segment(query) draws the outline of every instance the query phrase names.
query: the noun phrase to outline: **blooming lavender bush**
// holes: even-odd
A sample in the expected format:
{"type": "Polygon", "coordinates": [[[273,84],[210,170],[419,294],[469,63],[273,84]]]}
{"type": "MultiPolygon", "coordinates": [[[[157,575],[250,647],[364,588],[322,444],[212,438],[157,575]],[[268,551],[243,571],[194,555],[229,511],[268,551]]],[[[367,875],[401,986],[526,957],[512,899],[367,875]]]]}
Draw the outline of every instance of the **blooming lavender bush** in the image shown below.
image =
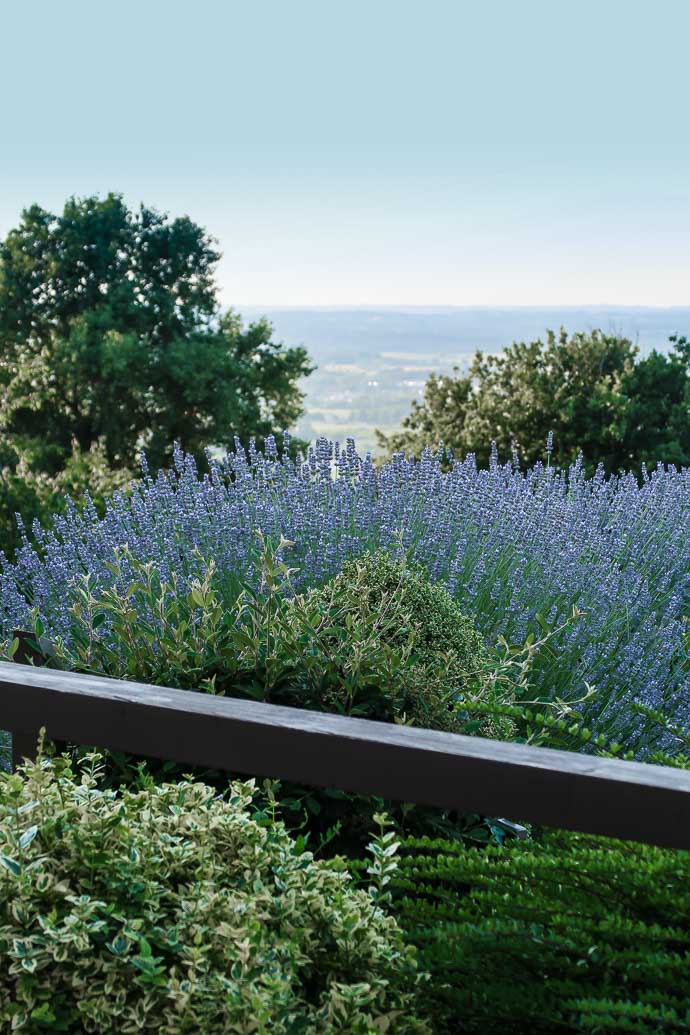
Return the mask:
{"type": "Polygon", "coordinates": [[[690,638],[687,620],[690,604],[690,471],[659,468],[638,482],[633,475],[585,477],[579,462],[564,472],[539,463],[523,472],[513,463],[478,470],[472,455],[462,461],[426,452],[418,463],[400,454],[379,469],[349,441],[342,447],[321,439],[304,460],[294,461],[269,438],[263,453],[238,447],[223,460],[209,459],[210,473],[200,475],[192,459],[177,450],[173,468],[152,478],[144,468],[141,482],[113,498],[102,521],[88,502],[83,515],[71,507],[51,532],[35,527],[38,549],[25,542],[13,564],[3,562],[0,577],[3,633],[28,623],[33,608],[40,616],[48,634],[68,637],[75,576],[89,572],[94,587],[111,585],[115,577],[109,565],[116,548],[126,544],[134,558],[153,562],[164,580],[175,572],[183,585],[201,574],[201,557],[212,558],[221,577],[257,579],[256,531],[294,541],[288,561],[300,569],[293,582],[300,589],[322,584],[350,559],[368,550],[398,549],[398,538],[454,596],[491,644],[501,635],[521,642],[535,625],[553,627],[566,619],[576,604],[586,615],[563,631],[554,650],[544,651],[534,671],[538,693],[548,699],[579,694],[586,681],[599,691],[589,704],[598,730],[617,737],[641,753],[651,746],[642,717],[633,709],[636,702],[660,710],[683,726],[690,722],[690,638]]]}

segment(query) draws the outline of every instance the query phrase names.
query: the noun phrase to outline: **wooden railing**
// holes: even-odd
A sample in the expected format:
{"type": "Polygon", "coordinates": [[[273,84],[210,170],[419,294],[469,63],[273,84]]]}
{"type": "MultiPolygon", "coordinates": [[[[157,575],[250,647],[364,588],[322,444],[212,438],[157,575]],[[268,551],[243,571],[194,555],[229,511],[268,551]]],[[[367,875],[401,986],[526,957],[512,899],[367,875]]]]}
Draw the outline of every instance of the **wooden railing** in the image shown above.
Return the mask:
{"type": "Polygon", "coordinates": [[[550,826],[680,848],[690,848],[690,771],[528,746],[221,697],[17,664],[0,663],[0,728],[12,731],[14,762],[35,752],[39,729],[44,726],[50,739],[175,761],[184,764],[378,795],[384,798],[534,822],[550,826]]]}

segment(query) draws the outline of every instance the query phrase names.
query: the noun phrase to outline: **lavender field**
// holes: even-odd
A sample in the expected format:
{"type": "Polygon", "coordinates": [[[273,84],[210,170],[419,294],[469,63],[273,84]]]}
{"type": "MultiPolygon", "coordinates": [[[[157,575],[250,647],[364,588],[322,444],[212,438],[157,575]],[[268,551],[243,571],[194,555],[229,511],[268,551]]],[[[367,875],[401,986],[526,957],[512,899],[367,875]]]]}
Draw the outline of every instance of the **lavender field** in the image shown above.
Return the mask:
{"type": "MultiPolygon", "coordinates": [[[[153,563],[163,580],[175,571],[184,587],[213,559],[221,586],[227,576],[257,580],[256,532],[295,543],[286,553],[297,590],[318,585],[340,571],[344,562],[368,550],[408,548],[411,557],[427,567],[433,580],[447,587],[491,646],[502,636],[515,644],[567,620],[574,606],[583,612],[536,658],[535,691],[542,700],[577,700],[592,686],[586,716],[595,731],[615,738],[641,758],[659,745],[635,705],[656,709],[683,728],[690,724],[690,470],[661,469],[644,473],[641,483],[632,475],[585,477],[578,463],[562,472],[545,462],[525,471],[510,463],[478,470],[471,455],[462,461],[428,453],[418,463],[400,455],[378,468],[349,441],[343,446],[321,439],[304,460],[294,461],[270,439],[264,452],[239,448],[222,460],[210,460],[210,473],[200,475],[192,458],[177,452],[173,469],[143,479],[110,501],[102,521],[89,505],[82,514],[72,507],[49,532],[34,528],[38,549],[26,541],[14,562],[1,565],[2,626],[5,636],[39,616],[47,636],[69,638],[75,585],[88,572],[94,590],[111,585],[115,577],[109,565],[117,549],[126,544],[135,560],[153,563]]],[[[131,573],[125,556],[118,577],[124,590],[131,573]]]]}

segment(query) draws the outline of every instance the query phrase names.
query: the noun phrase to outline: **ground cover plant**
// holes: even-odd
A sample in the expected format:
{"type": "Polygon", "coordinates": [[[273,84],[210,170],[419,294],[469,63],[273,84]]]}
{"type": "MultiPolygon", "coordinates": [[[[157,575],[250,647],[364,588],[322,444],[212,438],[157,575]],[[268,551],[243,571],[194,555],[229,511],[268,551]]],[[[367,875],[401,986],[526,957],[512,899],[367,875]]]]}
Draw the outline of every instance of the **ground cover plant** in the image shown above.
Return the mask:
{"type": "MultiPolygon", "coordinates": [[[[514,841],[480,850],[443,839],[408,839],[399,845],[390,831],[378,838],[379,886],[385,885],[384,897],[419,954],[419,964],[433,976],[424,996],[436,1035],[454,1035],[458,1030],[485,1033],[591,1033],[634,1032],[641,1034],[690,1032],[690,853],[587,836],[551,832],[525,842],[514,841]]],[[[352,871],[363,874],[369,863],[363,860],[348,863],[352,871]]]]}
{"type": "Polygon", "coordinates": [[[534,661],[533,678],[536,699],[580,698],[587,683],[597,688],[583,709],[596,734],[617,739],[641,757],[673,741],[635,707],[642,704],[685,726],[690,714],[689,612],[690,599],[690,471],[659,468],[638,480],[631,475],[586,477],[579,462],[564,471],[538,463],[527,471],[493,460],[487,470],[478,470],[471,456],[459,462],[426,453],[418,463],[399,455],[378,469],[349,442],[343,447],[321,440],[303,461],[293,459],[269,438],[264,451],[238,449],[223,460],[211,460],[209,473],[199,473],[193,459],[177,451],[173,469],[143,478],[130,495],[114,495],[102,521],[88,504],[83,514],[71,508],[50,531],[36,528],[37,546],[25,542],[13,564],[3,563],[0,579],[4,636],[39,616],[48,636],[69,638],[79,574],[88,574],[94,591],[126,589],[136,574],[125,556],[117,573],[112,570],[113,556],[125,544],[134,563],[152,563],[163,582],[175,575],[182,591],[205,574],[205,559],[213,559],[221,585],[241,577],[257,588],[261,578],[255,533],[294,542],[288,557],[297,591],[321,586],[348,561],[368,551],[395,550],[399,535],[413,560],[425,564],[433,581],[445,586],[491,647],[502,637],[520,645],[535,630],[563,630],[534,661]],[[580,620],[568,623],[574,605],[583,613],[580,620]]]}
{"type": "Polygon", "coordinates": [[[280,823],[260,824],[248,814],[253,787],[237,783],[224,798],[203,783],[152,784],[141,791],[105,791],[98,784],[98,757],[93,755],[72,771],[69,760],[40,760],[23,774],[0,774],[0,1028],[20,1033],[58,1032],[124,1035],[139,1033],[227,1035],[233,1032],[365,1035],[429,1030],[416,1020],[415,991],[419,978],[413,955],[394,921],[345,875],[299,851],[280,823]]]}

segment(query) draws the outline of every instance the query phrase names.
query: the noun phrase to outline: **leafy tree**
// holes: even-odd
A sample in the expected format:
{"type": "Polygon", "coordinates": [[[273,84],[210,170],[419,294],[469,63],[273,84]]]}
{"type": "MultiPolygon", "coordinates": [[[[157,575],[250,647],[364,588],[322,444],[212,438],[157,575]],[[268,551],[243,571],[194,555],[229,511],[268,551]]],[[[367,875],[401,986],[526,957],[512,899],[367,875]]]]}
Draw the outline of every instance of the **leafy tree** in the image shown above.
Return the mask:
{"type": "Polygon", "coordinates": [[[218,317],[217,327],[171,343],[151,396],[151,407],[155,420],[146,440],[149,462],[162,463],[168,458],[172,442],[179,441],[198,457],[208,444],[231,445],[236,435],[245,443],[253,436],[261,437],[293,425],[303,412],[303,395],[297,381],[311,370],[303,348],[289,348],[272,341],[272,326],[265,318],[243,328],[240,315],[231,310],[218,317]]]}
{"type": "Polygon", "coordinates": [[[639,470],[642,463],[668,462],[690,464],[690,344],[683,338],[675,337],[668,356],[655,351],[641,359],[637,348],[626,338],[597,331],[570,336],[562,329],[558,335],[549,331],[545,340],[513,344],[496,356],[477,351],[466,374],[431,375],[422,402],[414,402],[400,432],[389,437],[378,433],[379,442],[390,452],[403,449],[417,456],[427,444],[435,448],[441,442],[459,454],[475,453],[479,463],[488,463],[492,440],[504,456],[515,450],[527,465],[542,458],[550,432],[554,434],[554,459],[561,464],[571,463],[581,451],[590,470],[601,462],[608,472],[624,468],[639,470]]]}
{"type": "Polygon", "coordinates": [[[624,438],[631,466],[635,466],[638,459],[645,460],[649,466],[659,461],[684,466],[690,464],[690,342],[686,337],[674,336],[670,339],[672,348],[668,356],[655,351],[636,364],[626,386],[629,402],[624,430],[624,438]]]}
{"type": "Polygon", "coordinates": [[[271,340],[271,326],[264,320],[243,329],[237,314],[220,314],[213,274],[219,255],[211,238],[187,217],[172,219],[144,206],[135,212],[128,209],[120,194],[71,200],[59,217],[35,205],[23,212],[20,224],[0,245],[0,385],[3,393],[2,426],[33,471],[60,472],[71,456],[73,441],[84,452],[101,441],[108,466],[117,469],[133,465],[138,448],[145,446],[153,466],[166,463],[174,438],[197,455],[206,445],[231,443],[235,434],[243,438],[292,424],[301,413],[302,396],[296,382],[311,370],[305,350],[287,349],[271,340]]]}

